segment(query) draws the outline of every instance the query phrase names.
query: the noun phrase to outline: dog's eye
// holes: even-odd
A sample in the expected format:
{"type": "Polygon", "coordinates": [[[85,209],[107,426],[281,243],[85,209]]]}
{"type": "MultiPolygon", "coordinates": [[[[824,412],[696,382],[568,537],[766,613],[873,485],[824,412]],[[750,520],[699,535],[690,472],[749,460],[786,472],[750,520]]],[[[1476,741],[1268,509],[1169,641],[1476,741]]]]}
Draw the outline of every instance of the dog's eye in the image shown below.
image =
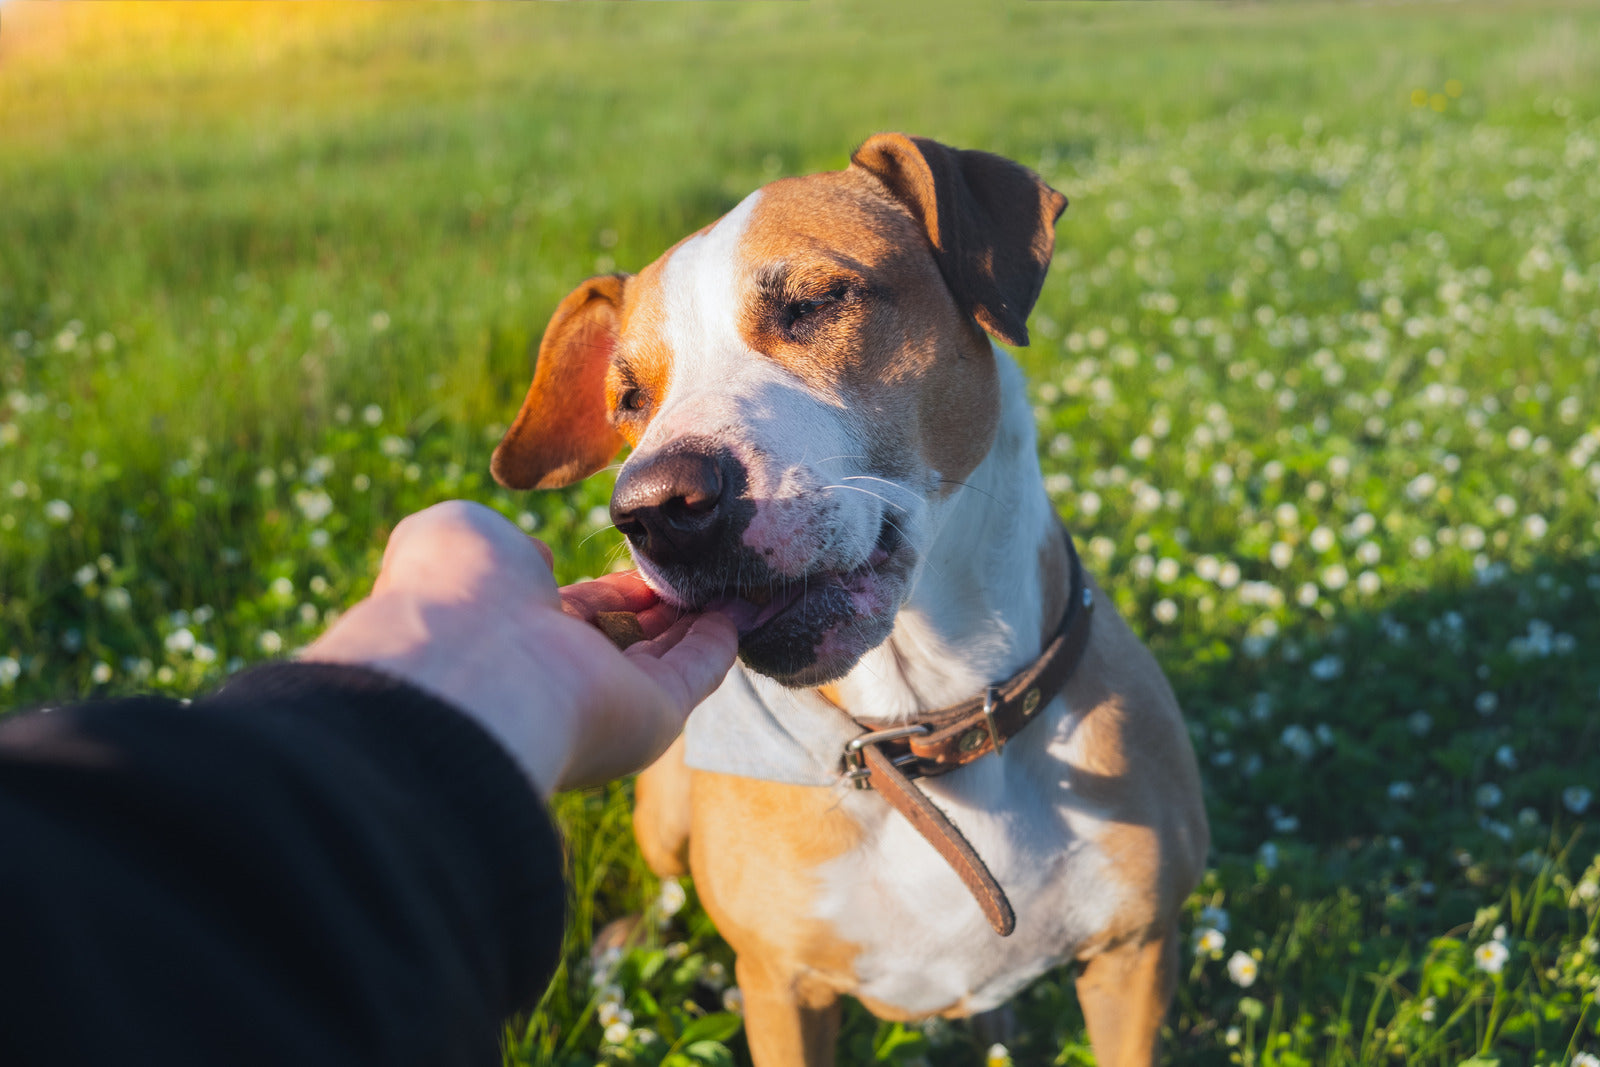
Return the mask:
{"type": "Polygon", "coordinates": [[[638,412],[645,407],[646,399],[642,390],[638,388],[628,388],[618,398],[617,407],[619,411],[628,412],[638,412]]]}
{"type": "Polygon", "coordinates": [[[809,298],[791,301],[784,306],[785,326],[792,327],[820,309],[840,301],[847,292],[847,287],[841,283],[828,292],[809,298]]]}

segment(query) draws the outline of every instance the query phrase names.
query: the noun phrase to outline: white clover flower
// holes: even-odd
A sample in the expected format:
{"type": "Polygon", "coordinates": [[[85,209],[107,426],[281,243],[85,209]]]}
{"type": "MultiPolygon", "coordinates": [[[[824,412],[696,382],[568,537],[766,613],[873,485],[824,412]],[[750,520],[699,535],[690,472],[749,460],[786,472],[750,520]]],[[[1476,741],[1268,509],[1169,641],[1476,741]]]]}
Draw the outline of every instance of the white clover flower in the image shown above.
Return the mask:
{"type": "Polygon", "coordinates": [[[1344,588],[1349,583],[1349,572],[1342,564],[1335,564],[1323,569],[1321,576],[1323,586],[1331,592],[1335,592],[1344,588]]]}
{"type": "Polygon", "coordinates": [[[357,492],[365,492],[370,488],[371,482],[369,476],[363,473],[358,473],[352,479],[352,487],[357,492]]]}
{"type": "Polygon", "coordinates": [[[1580,786],[1571,786],[1562,791],[1562,801],[1567,810],[1576,815],[1582,815],[1588,808],[1592,799],[1592,793],[1588,787],[1580,786]]]}
{"type": "Polygon", "coordinates": [[[186,627],[180,627],[167,635],[163,642],[168,652],[183,653],[192,651],[197,643],[195,636],[191,630],[186,627]]]}
{"type": "Polygon", "coordinates": [[[1298,724],[1292,724],[1284,729],[1280,737],[1280,743],[1302,759],[1309,759],[1315,749],[1315,742],[1310,732],[1304,727],[1298,724]]]}
{"type": "Polygon", "coordinates": [[[1263,843],[1258,850],[1258,861],[1269,871],[1275,870],[1279,864],[1279,851],[1277,845],[1273,842],[1269,841],[1263,843]]]}
{"type": "Polygon", "coordinates": [[[97,579],[99,571],[93,563],[85,564],[76,570],[74,574],[74,583],[80,587],[86,587],[97,579]]]}
{"type": "Polygon", "coordinates": [[[1419,1014],[1419,1018],[1425,1022],[1434,1022],[1436,1017],[1437,998],[1431,996],[1424,999],[1419,1014]]]}
{"type": "Polygon", "coordinates": [[[1381,580],[1378,574],[1371,570],[1365,570],[1358,577],[1356,583],[1358,592],[1365,596],[1374,596],[1381,587],[1381,580]]]}
{"type": "Polygon", "coordinates": [[[1273,512],[1274,520],[1279,527],[1288,528],[1298,525],[1299,513],[1295,505],[1286,502],[1278,505],[1273,512]]]}
{"type": "Polygon", "coordinates": [[[1219,957],[1225,946],[1226,938],[1222,932],[1213,927],[1202,927],[1194,930],[1193,941],[1195,953],[1219,957]]]}
{"type": "Polygon", "coordinates": [[[1518,763],[1514,750],[1510,744],[1501,744],[1494,753],[1494,760],[1499,766],[1508,770],[1513,770],[1517,767],[1518,763]]]}
{"type": "Polygon", "coordinates": [[[1318,588],[1314,583],[1307,582],[1300,585],[1296,592],[1296,601],[1303,607],[1313,607],[1317,602],[1320,595],[1318,588]]]}
{"type": "Polygon", "coordinates": [[[1517,502],[1507,494],[1500,494],[1495,498],[1493,505],[1497,513],[1506,518],[1514,516],[1517,510],[1517,502]]]}
{"type": "Polygon", "coordinates": [[[1343,660],[1338,655],[1327,655],[1313,662],[1309,667],[1309,671],[1313,678],[1320,681],[1329,681],[1342,675],[1344,668],[1343,660]]]}
{"type": "Polygon", "coordinates": [[[1294,552],[1292,546],[1282,541],[1277,541],[1269,548],[1269,560],[1273,566],[1281,570],[1287,568],[1293,561],[1294,552]]]}
{"type": "Polygon", "coordinates": [[[258,638],[258,646],[262,652],[268,655],[275,655],[282,651],[283,645],[282,637],[275,631],[267,630],[261,633],[258,638]]]}
{"type": "Polygon", "coordinates": [[[192,653],[195,660],[200,663],[205,664],[213,663],[217,658],[217,653],[215,648],[209,645],[202,643],[196,643],[192,653]]]}
{"type": "Polygon", "coordinates": [[[1600,1056],[1584,1051],[1575,1053],[1571,1062],[1571,1067],[1600,1067],[1600,1056]]]}
{"type": "Polygon", "coordinates": [[[321,489],[297,491],[294,496],[295,504],[307,520],[313,523],[319,523],[333,512],[334,503],[330,495],[321,489]]]}
{"type": "Polygon", "coordinates": [[[665,947],[664,952],[667,959],[675,961],[684,959],[689,954],[689,947],[684,941],[675,941],[670,943],[665,947]]]}
{"type": "Polygon", "coordinates": [[[294,590],[293,582],[288,577],[279,577],[270,582],[269,589],[274,596],[286,599],[292,595],[294,590]]]}
{"type": "Polygon", "coordinates": [[[400,458],[411,454],[412,446],[410,442],[396,435],[386,435],[379,443],[380,452],[384,455],[391,458],[400,458]]]}
{"type": "Polygon", "coordinates": [[[72,519],[74,513],[71,505],[62,499],[52,499],[44,505],[44,513],[47,521],[55,525],[64,525],[72,519]]]}
{"type": "Polygon", "coordinates": [[[362,420],[369,426],[375,427],[381,423],[383,418],[383,410],[378,404],[369,404],[362,410],[362,420]]]}
{"type": "Polygon", "coordinates": [[[633,1014],[615,1000],[606,999],[599,1004],[597,1010],[597,1019],[604,1028],[619,1022],[630,1026],[633,1020],[633,1014]]]}
{"type": "Polygon", "coordinates": [[[723,991],[721,1000],[724,1010],[736,1014],[742,1015],[744,1010],[744,1000],[742,992],[738,986],[732,986],[723,991]]]}
{"type": "Polygon", "coordinates": [[[605,1027],[603,1033],[603,1039],[606,1044],[619,1045],[625,1043],[631,1034],[631,1028],[628,1023],[619,1020],[605,1027]]]}
{"type": "Polygon", "coordinates": [[[1498,806],[1503,798],[1502,790],[1495,783],[1485,783],[1478,787],[1474,794],[1476,803],[1480,808],[1492,809],[1498,806]]]}
{"type": "Polygon", "coordinates": [[[1180,566],[1177,561],[1169,557],[1164,557],[1155,565],[1154,574],[1158,581],[1169,584],[1177,579],[1180,573],[1180,566]]]}
{"type": "Polygon", "coordinates": [[[1203,555],[1195,561],[1194,569],[1197,576],[1206,581],[1211,582],[1216,581],[1220,574],[1221,567],[1217,559],[1210,555],[1203,555]]]}
{"type": "Polygon", "coordinates": [[[676,915],[684,906],[687,900],[686,892],[678,879],[670,878],[662,882],[657,902],[658,911],[664,917],[670,917],[676,915]]]}
{"type": "Polygon", "coordinates": [[[1239,1026],[1233,1025],[1228,1028],[1224,1034],[1224,1040],[1227,1045],[1231,1047],[1238,1045],[1242,1039],[1242,1032],[1239,1026]]]}
{"type": "Polygon", "coordinates": [[[91,669],[91,680],[96,684],[103,685],[107,683],[111,680],[113,672],[112,667],[104,661],[100,661],[91,669]]]}
{"type": "Polygon", "coordinates": [[[1498,975],[1502,970],[1505,963],[1509,956],[1509,950],[1502,941],[1492,940],[1474,949],[1474,960],[1476,968],[1492,975],[1498,975]]]}
{"type": "Polygon", "coordinates": [[[108,610],[120,613],[131,610],[132,600],[131,596],[125,588],[115,587],[106,591],[103,597],[103,602],[108,610]]]}
{"type": "Polygon", "coordinates": [[[533,513],[528,511],[523,511],[518,516],[516,520],[518,526],[526,532],[530,533],[537,529],[539,525],[539,517],[533,513]]]}
{"type": "Polygon", "coordinates": [[[1393,781],[1389,786],[1387,792],[1388,799],[1395,802],[1405,802],[1414,798],[1415,794],[1414,786],[1410,782],[1404,781],[1393,781]]]}
{"type": "Polygon", "coordinates": [[[1176,620],[1178,615],[1178,608],[1175,602],[1169,598],[1162,598],[1153,606],[1152,615],[1157,621],[1164,624],[1170,624],[1176,620]]]}
{"type": "Polygon", "coordinates": [[[1259,969],[1257,961],[1248,954],[1242,951],[1235,951],[1228,961],[1227,968],[1230,977],[1234,983],[1242,988],[1247,988],[1254,984],[1257,978],[1259,969]]]}
{"type": "Polygon", "coordinates": [[[1330,550],[1336,542],[1336,536],[1333,530],[1322,524],[1313,529],[1309,537],[1309,544],[1317,553],[1324,553],[1330,550]]]}
{"type": "Polygon", "coordinates": [[[1487,716],[1493,713],[1498,707],[1499,702],[1497,694],[1492,691],[1485,691],[1478,694],[1474,701],[1475,710],[1481,715],[1487,716]]]}
{"type": "Polygon", "coordinates": [[[1100,496],[1091,490],[1080,495],[1078,499],[1078,511],[1086,517],[1093,517],[1100,511],[1102,504],[1100,496]]]}
{"type": "Polygon", "coordinates": [[[1523,522],[1524,533],[1532,540],[1541,540],[1548,531],[1548,522],[1541,514],[1533,514],[1526,517],[1523,522]]]}
{"type": "Polygon", "coordinates": [[[19,661],[12,656],[2,656],[0,660],[0,687],[10,688],[20,676],[21,668],[19,661]]]}
{"type": "Polygon", "coordinates": [[[985,1055],[985,1067],[1012,1067],[1013,1062],[1008,1050],[1004,1044],[996,1043],[989,1047],[985,1055]]]}

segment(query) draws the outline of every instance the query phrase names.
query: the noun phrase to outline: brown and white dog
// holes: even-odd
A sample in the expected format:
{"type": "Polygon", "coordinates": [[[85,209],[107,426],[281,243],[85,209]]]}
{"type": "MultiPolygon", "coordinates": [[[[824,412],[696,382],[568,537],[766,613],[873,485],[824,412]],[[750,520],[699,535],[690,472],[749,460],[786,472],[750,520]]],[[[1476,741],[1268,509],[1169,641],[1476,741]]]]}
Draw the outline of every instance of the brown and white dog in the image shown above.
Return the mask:
{"type": "Polygon", "coordinates": [[[726,610],[740,622],[742,663],[692,717],[684,738],[638,781],[635,827],[643,855],[661,876],[692,872],[700,898],[737,955],[750,1047],[759,1066],[832,1063],[840,994],[854,995],[883,1018],[956,1017],[995,1008],[1051,966],[1081,960],[1078,993],[1101,1064],[1151,1063],[1177,974],[1179,907],[1200,876],[1209,839],[1194,759],[1173,693],[1153,658],[1101,596],[1079,667],[1060,694],[1001,751],[922,784],[996,877],[1016,910],[1015,935],[997,936],[951,867],[878,793],[848,788],[839,774],[842,746],[863,729],[912,723],[927,710],[969,699],[1033,661],[1063,616],[1071,582],[1068,550],[1041,482],[1029,399],[1018,367],[985,333],[1019,346],[1049,264],[1064,198],[1015,162],[897,134],[876,135],[859,148],[847,169],[768,184],[638,273],[588,279],[560,304],[542,339],[532,389],[494,458],[495,477],[512,488],[558,488],[597,472],[628,444],[610,508],[644,576],[667,602],[726,610]]]}

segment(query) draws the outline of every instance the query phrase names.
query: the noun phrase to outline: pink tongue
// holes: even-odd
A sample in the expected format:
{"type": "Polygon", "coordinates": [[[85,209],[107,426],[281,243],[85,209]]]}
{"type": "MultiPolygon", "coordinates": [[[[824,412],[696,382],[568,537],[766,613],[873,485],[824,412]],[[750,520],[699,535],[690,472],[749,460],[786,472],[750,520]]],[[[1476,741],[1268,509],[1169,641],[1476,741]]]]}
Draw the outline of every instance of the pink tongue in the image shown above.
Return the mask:
{"type": "Polygon", "coordinates": [[[720,612],[732,621],[741,634],[746,633],[755,628],[761,609],[750,602],[741,598],[725,598],[708,603],[705,610],[720,612]]]}
{"type": "Polygon", "coordinates": [[[801,598],[803,591],[798,585],[776,595],[767,605],[758,606],[743,598],[733,597],[715,600],[708,603],[705,610],[720,612],[733,621],[742,636],[756,629],[788,608],[801,598]]]}

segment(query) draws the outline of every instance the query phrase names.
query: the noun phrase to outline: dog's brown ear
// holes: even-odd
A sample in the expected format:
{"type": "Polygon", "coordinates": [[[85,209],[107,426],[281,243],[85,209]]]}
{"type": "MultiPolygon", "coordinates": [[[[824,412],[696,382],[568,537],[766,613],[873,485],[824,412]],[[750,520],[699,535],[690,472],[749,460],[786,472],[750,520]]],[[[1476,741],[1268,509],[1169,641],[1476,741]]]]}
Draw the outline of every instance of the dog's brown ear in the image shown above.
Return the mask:
{"type": "Polygon", "coordinates": [[[960,306],[994,336],[1015,346],[1028,344],[1026,321],[1039,294],[1053,252],[1056,220],[1067,205],[1067,200],[1026,167],[990,153],[950,148],[928,139],[884,132],[868,139],[852,156],[852,164],[878,177],[891,196],[905,206],[925,229],[943,278],[960,306]]]}
{"type": "Polygon", "coordinates": [[[625,443],[608,418],[604,381],[618,340],[621,304],[628,275],[614,274],[588,279],[567,296],[556,309],[541,341],[533,381],[516,418],[491,457],[491,473],[500,484],[514,489],[551,489],[572,484],[603,468],[625,443]]]}

